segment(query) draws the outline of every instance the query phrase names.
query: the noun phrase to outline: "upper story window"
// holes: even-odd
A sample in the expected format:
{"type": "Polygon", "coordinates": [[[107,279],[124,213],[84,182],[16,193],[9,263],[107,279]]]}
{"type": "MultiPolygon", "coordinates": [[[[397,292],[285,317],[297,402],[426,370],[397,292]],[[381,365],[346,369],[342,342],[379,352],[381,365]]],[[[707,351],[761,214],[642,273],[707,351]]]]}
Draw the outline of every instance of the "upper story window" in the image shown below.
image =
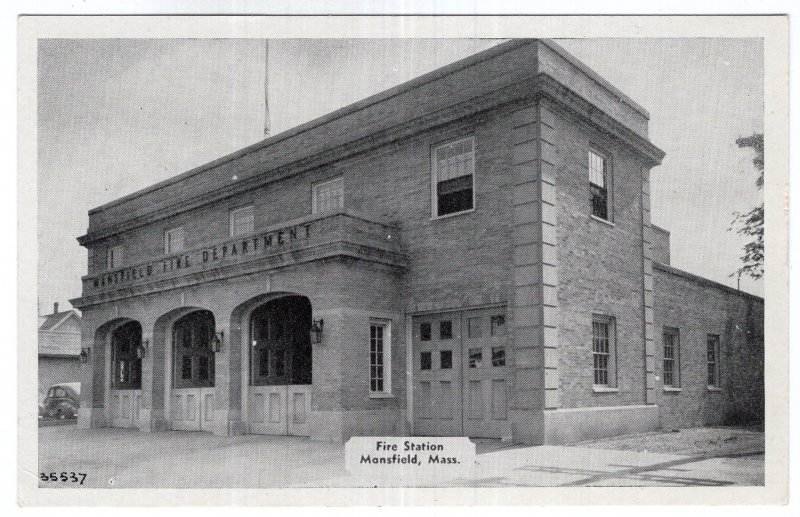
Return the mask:
{"type": "Polygon", "coordinates": [[[184,250],[185,243],[184,242],[184,227],[180,227],[164,231],[164,253],[167,254],[176,253],[184,250]]]}
{"type": "Polygon", "coordinates": [[[470,137],[445,144],[437,147],[433,150],[432,177],[432,217],[439,217],[468,211],[474,209],[474,171],[475,165],[474,138],[470,137]]]}
{"type": "Polygon", "coordinates": [[[107,269],[112,269],[121,267],[123,264],[123,248],[121,245],[108,248],[107,253],[107,269]]]}
{"type": "Polygon", "coordinates": [[[591,203],[592,216],[611,221],[609,194],[608,196],[608,189],[610,181],[610,172],[609,161],[607,157],[593,150],[589,150],[588,154],[589,164],[589,172],[591,203]]]}
{"type": "Polygon", "coordinates": [[[613,318],[606,316],[594,315],[592,323],[592,341],[594,384],[600,386],[607,386],[612,387],[616,385],[616,364],[615,366],[616,348],[614,322],[613,318]]]}
{"type": "Polygon", "coordinates": [[[249,234],[254,231],[254,213],[252,204],[247,206],[231,210],[230,215],[230,237],[249,234]]]}
{"type": "Polygon", "coordinates": [[[343,184],[342,176],[313,185],[312,190],[312,213],[322,213],[336,211],[344,207],[343,184]]]}

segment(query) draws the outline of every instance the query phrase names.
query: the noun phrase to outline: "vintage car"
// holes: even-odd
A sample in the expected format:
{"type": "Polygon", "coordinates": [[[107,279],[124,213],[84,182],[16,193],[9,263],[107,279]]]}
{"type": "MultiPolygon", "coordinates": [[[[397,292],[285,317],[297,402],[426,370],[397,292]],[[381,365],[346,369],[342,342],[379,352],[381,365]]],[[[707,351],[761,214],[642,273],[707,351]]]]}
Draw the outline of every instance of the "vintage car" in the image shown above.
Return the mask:
{"type": "Polygon", "coordinates": [[[40,408],[40,414],[46,418],[69,419],[77,418],[81,385],[79,382],[57,384],[50,387],[40,408]]]}

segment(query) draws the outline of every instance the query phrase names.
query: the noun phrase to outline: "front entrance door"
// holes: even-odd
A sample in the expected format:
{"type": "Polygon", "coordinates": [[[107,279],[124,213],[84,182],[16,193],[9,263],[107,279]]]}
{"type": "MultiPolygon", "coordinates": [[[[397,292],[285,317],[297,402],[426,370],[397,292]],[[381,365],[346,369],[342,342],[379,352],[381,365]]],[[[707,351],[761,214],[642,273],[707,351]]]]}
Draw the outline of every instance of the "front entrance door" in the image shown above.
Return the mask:
{"type": "Polygon", "coordinates": [[[268,303],[254,310],[251,316],[249,328],[250,344],[250,382],[248,398],[248,416],[251,433],[263,434],[309,436],[310,430],[308,422],[311,408],[311,346],[309,336],[309,329],[311,325],[311,306],[307,298],[299,296],[287,296],[268,303]]]}
{"type": "Polygon", "coordinates": [[[505,319],[505,308],[496,308],[422,316],[413,318],[414,382],[414,433],[418,435],[500,438],[502,425],[507,419],[507,383],[505,319]]]}
{"type": "Polygon", "coordinates": [[[172,360],[172,387],[170,395],[170,410],[171,428],[176,430],[199,431],[212,431],[214,419],[214,401],[215,357],[211,346],[215,333],[214,315],[209,311],[199,310],[182,317],[173,325],[172,340],[173,347],[172,360]]]}

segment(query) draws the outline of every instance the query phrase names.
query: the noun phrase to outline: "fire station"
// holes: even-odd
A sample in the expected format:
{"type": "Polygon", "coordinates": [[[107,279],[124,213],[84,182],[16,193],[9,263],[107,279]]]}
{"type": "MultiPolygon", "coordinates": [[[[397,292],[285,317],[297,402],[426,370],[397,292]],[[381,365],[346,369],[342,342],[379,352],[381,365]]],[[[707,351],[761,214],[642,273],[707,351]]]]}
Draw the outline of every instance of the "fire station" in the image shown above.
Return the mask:
{"type": "Polygon", "coordinates": [[[90,211],[88,232],[77,240],[88,250],[88,271],[75,306],[82,311],[81,358],[90,364],[82,381],[80,427],[124,427],[149,432],[171,430],[308,436],[317,440],[343,441],[354,435],[457,436],[496,438],[522,443],[564,443],[631,432],[758,418],[763,412],[763,300],[670,266],[668,232],[650,223],[650,179],[665,154],[648,139],[649,112],[552,41],[514,39],[90,211]]]}

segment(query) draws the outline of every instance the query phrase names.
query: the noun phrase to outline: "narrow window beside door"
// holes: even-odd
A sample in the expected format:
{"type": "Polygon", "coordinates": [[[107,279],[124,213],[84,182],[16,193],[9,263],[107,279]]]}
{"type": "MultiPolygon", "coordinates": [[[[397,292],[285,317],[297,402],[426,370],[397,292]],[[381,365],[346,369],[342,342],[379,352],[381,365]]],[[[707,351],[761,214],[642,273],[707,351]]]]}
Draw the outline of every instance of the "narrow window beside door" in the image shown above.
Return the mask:
{"type": "Polygon", "coordinates": [[[389,321],[374,321],[370,323],[370,394],[391,394],[391,367],[390,352],[391,348],[390,325],[389,321]]]}

